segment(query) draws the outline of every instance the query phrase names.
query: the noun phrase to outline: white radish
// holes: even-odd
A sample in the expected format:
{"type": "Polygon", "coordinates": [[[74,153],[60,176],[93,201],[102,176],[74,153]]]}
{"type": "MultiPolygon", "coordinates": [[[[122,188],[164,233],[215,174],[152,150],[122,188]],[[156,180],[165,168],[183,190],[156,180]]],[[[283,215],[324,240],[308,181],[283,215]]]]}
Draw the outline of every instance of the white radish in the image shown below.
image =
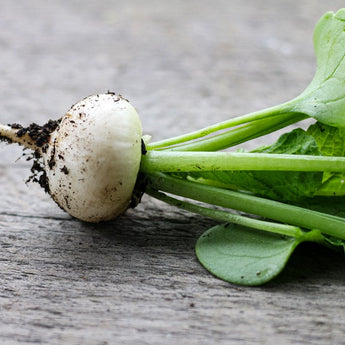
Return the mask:
{"type": "Polygon", "coordinates": [[[106,93],[87,97],[73,106],[61,120],[55,129],[49,134],[48,142],[39,147],[29,132],[24,134],[14,126],[4,126],[0,127],[2,139],[13,142],[17,142],[34,150],[43,160],[43,178],[46,189],[57,204],[71,215],[81,220],[91,222],[98,222],[112,219],[125,211],[129,206],[139,170],[141,158],[141,145],[142,129],[139,117],[135,109],[123,98],[112,93],[106,93]]]}

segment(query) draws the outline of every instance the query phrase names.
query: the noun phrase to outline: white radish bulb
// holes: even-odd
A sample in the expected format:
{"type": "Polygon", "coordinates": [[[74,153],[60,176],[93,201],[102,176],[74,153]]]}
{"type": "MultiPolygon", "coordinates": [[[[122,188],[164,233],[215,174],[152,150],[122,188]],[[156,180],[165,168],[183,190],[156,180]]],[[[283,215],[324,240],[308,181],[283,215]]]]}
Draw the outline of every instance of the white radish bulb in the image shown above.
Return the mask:
{"type": "Polygon", "coordinates": [[[130,203],[140,165],[142,128],[138,114],[128,101],[112,93],[89,96],[73,106],[62,119],[56,130],[51,133],[49,144],[42,152],[49,193],[59,206],[73,216],[83,221],[94,222],[104,221],[114,218],[126,210],[130,203]]]}

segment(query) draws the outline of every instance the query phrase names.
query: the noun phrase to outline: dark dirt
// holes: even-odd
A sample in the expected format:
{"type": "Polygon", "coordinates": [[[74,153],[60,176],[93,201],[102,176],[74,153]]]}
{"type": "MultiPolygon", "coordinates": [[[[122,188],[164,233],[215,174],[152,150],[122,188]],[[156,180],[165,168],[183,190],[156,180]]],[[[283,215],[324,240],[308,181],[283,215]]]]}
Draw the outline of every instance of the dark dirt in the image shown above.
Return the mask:
{"type": "Polygon", "coordinates": [[[28,127],[24,127],[16,123],[11,125],[10,126],[15,129],[18,129],[17,134],[18,137],[22,137],[23,135],[28,134],[30,138],[34,140],[35,144],[39,147],[43,147],[44,145],[48,144],[50,137],[51,133],[56,129],[61,121],[61,119],[57,120],[50,120],[45,124],[42,126],[35,123],[30,124],[28,127]]]}
{"type": "MultiPolygon", "coordinates": [[[[56,130],[61,120],[50,120],[42,126],[35,123],[30,124],[27,128],[17,123],[10,124],[9,126],[14,129],[18,129],[16,134],[19,138],[27,134],[34,142],[37,148],[42,148],[43,153],[47,150],[50,139],[51,133],[56,130]]],[[[37,150],[32,153],[28,160],[33,160],[31,171],[32,175],[30,175],[26,182],[35,182],[39,184],[48,194],[49,192],[49,186],[48,181],[42,160],[41,153],[37,150]]]]}

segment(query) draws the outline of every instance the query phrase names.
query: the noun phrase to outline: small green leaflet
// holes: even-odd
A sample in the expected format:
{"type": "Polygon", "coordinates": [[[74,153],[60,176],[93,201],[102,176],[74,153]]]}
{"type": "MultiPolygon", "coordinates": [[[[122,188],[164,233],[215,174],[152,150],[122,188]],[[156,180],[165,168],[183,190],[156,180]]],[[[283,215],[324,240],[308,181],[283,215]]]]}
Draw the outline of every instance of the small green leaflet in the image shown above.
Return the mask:
{"type": "Polygon", "coordinates": [[[320,153],[324,156],[336,156],[341,157],[345,156],[345,128],[340,128],[334,127],[320,123],[321,122],[317,122],[310,126],[307,130],[307,134],[311,135],[315,141],[317,147],[320,153]]]}
{"type": "Polygon", "coordinates": [[[345,30],[345,9],[341,9],[335,14],[331,12],[326,13],[319,21],[315,28],[314,35],[314,47],[317,60],[317,69],[314,78],[308,88],[296,99],[294,110],[308,115],[323,123],[334,126],[341,127],[345,127],[345,30]]]}
{"type": "Polygon", "coordinates": [[[196,244],[196,254],[201,264],[213,274],[223,280],[233,283],[243,285],[262,285],[277,276],[282,270],[296,247],[303,241],[302,238],[285,237],[271,233],[259,231],[238,225],[229,224],[215,226],[204,233],[198,240],[196,244]]]}
{"type": "MultiPolygon", "coordinates": [[[[307,131],[314,139],[318,148],[323,156],[332,156],[345,157],[345,129],[330,126],[317,122],[309,127],[307,131]]],[[[333,173],[323,173],[322,184],[316,194],[319,196],[341,196],[345,195],[345,174],[335,172],[333,173]]]]}
{"type": "Polygon", "coordinates": [[[275,143],[271,145],[267,146],[263,146],[251,151],[252,152],[265,153],[286,154],[290,154],[313,155],[320,156],[321,153],[313,135],[305,132],[302,128],[298,128],[288,133],[281,135],[275,143]]]}
{"type": "Polygon", "coordinates": [[[297,237],[287,237],[268,232],[260,231],[234,224],[225,224],[216,226],[206,231],[198,240],[196,244],[196,254],[201,264],[214,275],[223,280],[233,283],[242,285],[255,286],[265,284],[276,276],[283,270],[295,248],[301,243],[306,241],[319,243],[331,248],[338,249],[338,248],[345,249],[344,241],[332,237],[324,236],[317,230],[306,232],[301,231],[301,235],[297,237]]]}

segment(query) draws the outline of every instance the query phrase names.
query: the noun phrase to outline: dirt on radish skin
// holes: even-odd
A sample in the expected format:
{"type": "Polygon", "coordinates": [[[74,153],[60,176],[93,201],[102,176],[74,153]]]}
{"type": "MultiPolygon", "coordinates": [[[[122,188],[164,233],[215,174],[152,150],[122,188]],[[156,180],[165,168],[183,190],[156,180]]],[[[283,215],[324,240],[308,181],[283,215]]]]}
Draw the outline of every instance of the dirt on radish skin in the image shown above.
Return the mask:
{"type": "MultiPolygon", "coordinates": [[[[26,128],[16,124],[11,127],[16,130],[16,136],[22,139],[22,144],[31,148],[35,146],[33,170],[34,175],[31,179],[38,182],[51,196],[60,207],[71,215],[81,220],[91,222],[98,222],[112,219],[125,211],[129,206],[139,170],[142,149],[141,145],[142,129],[139,117],[136,111],[127,100],[113,93],[89,96],[73,106],[61,120],[48,122],[44,127],[33,124],[26,128]]],[[[8,138],[1,138],[10,142],[15,141],[8,138]]]]}

